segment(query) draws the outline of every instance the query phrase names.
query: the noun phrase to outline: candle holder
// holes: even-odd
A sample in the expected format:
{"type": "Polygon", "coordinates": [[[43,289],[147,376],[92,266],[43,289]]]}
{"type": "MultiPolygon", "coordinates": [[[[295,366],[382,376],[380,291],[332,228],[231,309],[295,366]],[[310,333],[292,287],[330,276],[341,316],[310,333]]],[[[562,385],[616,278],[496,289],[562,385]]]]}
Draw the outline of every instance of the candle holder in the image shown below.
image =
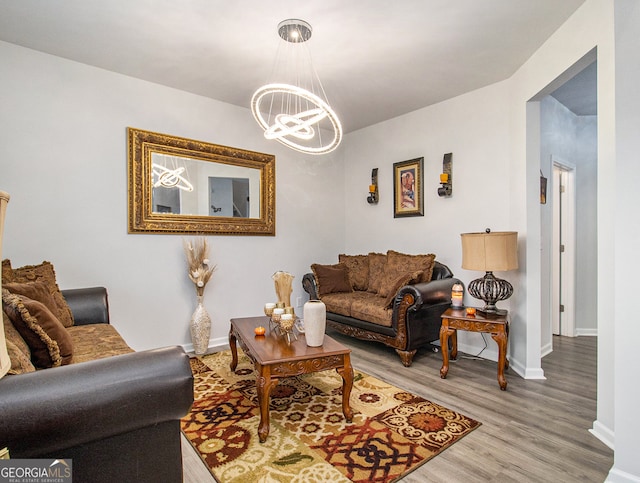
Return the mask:
{"type": "Polygon", "coordinates": [[[378,187],[378,168],[373,168],[371,176],[371,183],[369,186],[369,194],[366,201],[370,204],[377,204],[379,200],[378,187]]]}
{"type": "Polygon", "coordinates": [[[290,344],[293,336],[293,339],[297,340],[297,336],[293,330],[295,319],[292,314],[283,314],[281,317],[279,326],[281,335],[286,339],[288,344],[290,344]]]}
{"type": "Polygon", "coordinates": [[[280,326],[281,318],[284,313],[284,308],[276,307],[273,311],[270,319],[269,328],[274,331],[277,335],[280,335],[280,326]]]}
{"type": "Polygon", "coordinates": [[[264,307],[264,312],[266,316],[271,317],[274,309],[276,308],[276,304],[274,303],[266,303],[264,307]]]}
{"type": "Polygon", "coordinates": [[[438,195],[441,197],[450,197],[452,194],[452,153],[448,153],[444,155],[443,162],[443,170],[441,175],[440,173],[440,181],[441,187],[438,188],[438,195]]]}

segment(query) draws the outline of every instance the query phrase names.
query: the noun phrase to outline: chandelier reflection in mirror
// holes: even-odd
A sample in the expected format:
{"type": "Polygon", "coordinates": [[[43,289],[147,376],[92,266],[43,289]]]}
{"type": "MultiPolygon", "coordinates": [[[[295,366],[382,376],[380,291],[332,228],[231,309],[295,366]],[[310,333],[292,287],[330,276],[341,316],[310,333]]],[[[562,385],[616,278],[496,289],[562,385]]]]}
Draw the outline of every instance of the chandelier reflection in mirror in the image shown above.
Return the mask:
{"type": "Polygon", "coordinates": [[[152,166],[153,188],[160,188],[158,187],[171,188],[175,187],[188,192],[192,192],[194,188],[188,179],[188,175],[186,166],[183,161],[180,167],[180,162],[177,157],[169,156],[161,156],[154,154],[152,156],[153,161],[152,166]]]}
{"type": "Polygon", "coordinates": [[[336,114],[329,104],[323,87],[311,61],[311,56],[306,43],[311,36],[313,30],[307,22],[296,19],[288,19],[278,24],[278,34],[284,40],[279,45],[272,74],[272,79],[277,75],[281,82],[267,84],[261,87],[252,95],[251,108],[255,119],[262,128],[267,139],[274,139],[295,150],[311,154],[326,154],[337,148],[342,138],[342,126],[336,114]]]}

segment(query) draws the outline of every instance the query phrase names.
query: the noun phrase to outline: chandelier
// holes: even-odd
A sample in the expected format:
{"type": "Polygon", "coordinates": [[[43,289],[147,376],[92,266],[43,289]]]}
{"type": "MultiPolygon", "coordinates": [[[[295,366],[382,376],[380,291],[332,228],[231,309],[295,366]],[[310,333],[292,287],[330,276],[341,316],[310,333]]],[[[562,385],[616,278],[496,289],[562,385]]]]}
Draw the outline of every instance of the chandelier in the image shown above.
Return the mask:
{"type": "Polygon", "coordinates": [[[253,116],[264,131],[265,139],[274,139],[294,150],[311,154],[326,154],[337,148],[342,138],[342,126],[336,114],[329,104],[323,87],[311,61],[311,56],[305,42],[311,37],[312,28],[307,22],[296,19],[289,19],[278,23],[278,33],[283,41],[278,49],[272,76],[277,72],[281,82],[267,84],[261,87],[252,95],[251,106],[253,116]]]}

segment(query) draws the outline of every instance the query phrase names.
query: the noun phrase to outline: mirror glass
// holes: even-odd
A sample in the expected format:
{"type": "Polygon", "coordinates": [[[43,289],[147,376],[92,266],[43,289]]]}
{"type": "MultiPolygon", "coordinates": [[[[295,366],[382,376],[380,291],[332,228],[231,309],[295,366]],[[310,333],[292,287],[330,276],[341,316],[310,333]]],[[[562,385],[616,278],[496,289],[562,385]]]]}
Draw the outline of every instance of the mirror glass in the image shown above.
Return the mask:
{"type": "Polygon", "coordinates": [[[129,233],[197,233],[275,235],[275,156],[129,128],[129,233]]]}

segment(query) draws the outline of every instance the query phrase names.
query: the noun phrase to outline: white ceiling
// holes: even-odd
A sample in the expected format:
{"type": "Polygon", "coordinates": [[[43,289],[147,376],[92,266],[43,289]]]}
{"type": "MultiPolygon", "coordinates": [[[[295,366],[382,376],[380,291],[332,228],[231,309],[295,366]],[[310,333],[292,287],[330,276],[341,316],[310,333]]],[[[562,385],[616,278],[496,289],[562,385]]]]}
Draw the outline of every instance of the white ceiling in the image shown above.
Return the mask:
{"type": "Polygon", "coordinates": [[[348,132],[377,123],[505,79],[511,76],[585,0],[233,0],[3,0],[0,4],[0,40],[248,108],[252,93],[269,78],[280,39],[276,33],[278,22],[290,18],[302,18],[313,26],[313,35],[308,44],[317,71],[330,101],[348,132]]]}

